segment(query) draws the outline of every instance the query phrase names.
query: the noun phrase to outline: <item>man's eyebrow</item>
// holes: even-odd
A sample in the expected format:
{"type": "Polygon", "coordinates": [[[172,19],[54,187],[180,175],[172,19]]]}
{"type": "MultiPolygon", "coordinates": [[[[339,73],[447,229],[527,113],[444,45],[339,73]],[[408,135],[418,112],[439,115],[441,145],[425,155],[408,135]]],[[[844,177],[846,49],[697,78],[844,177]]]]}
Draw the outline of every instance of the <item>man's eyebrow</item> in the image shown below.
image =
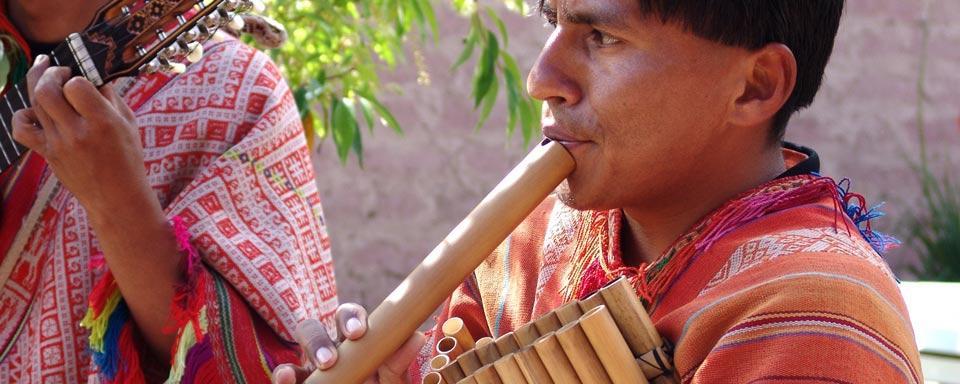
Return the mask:
{"type": "Polygon", "coordinates": [[[586,10],[575,10],[571,11],[568,7],[563,7],[562,12],[558,13],[556,8],[546,1],[541,1],[539,5],[540,14],[548,18],[556,18],[572,24],[593,25],[603,25],[617,27],[624,27],[628,24],[624,18],[625,15],[612,9],[600,7],[586,10]]]}
{"type": "Polygon", "coordinates": [[[560,17],[568,23],[576,24],[621,27],[625,27],[627,23],[622,12],[617,12],[609,8],[595,8],[586,10],[574,10],[564,9],[560,17]]]}

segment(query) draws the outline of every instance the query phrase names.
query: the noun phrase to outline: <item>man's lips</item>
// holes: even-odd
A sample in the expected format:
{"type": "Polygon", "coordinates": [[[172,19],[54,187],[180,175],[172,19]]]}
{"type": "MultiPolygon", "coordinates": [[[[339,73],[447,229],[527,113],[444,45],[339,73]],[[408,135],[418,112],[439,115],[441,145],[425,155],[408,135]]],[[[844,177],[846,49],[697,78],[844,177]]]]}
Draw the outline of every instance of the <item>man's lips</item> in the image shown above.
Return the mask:
{"type": "Polygon", "coordinates": [[[555,141],[567,147],[574,145],[586,143],[591,140],[580,139],[568,131],[556,126],[547,126],[542,128],[544,136],[553,141],[555,141]]]}

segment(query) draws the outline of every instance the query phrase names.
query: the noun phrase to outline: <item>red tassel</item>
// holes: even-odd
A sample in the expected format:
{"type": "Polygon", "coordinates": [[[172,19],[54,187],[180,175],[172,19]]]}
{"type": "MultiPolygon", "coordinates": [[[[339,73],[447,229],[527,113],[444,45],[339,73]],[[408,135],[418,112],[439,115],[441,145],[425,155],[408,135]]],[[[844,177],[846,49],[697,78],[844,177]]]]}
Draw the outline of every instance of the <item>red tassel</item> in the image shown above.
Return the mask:
{"type": "Polygon", "coordinates": [[[130,384],[141,384],[146,382],[143,372],[140,365],[140,355],[136,348],[137,344],[134,339],[133,328],[132,322],[128,321],[123,327],[118,344],[121,363],[126,365],[120,368],[114,381],[115,383],[130,384]]]}
{"type": "Polygon", "coordinates": [[[100,279],[94,287],[90,295],[89,302],[89,307],[93,310],[95,315],[98,317],[105,307],[107,301],[110,297],[118,288],[111,272],[107,271],[105,275],[100,279]]]}

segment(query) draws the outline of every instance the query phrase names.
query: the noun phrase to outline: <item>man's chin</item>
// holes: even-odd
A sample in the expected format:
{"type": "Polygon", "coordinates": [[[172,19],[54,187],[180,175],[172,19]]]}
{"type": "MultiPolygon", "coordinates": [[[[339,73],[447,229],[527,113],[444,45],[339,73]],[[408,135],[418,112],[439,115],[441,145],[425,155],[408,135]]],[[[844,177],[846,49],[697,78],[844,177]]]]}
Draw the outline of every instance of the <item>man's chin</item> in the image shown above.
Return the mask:
{"type": "Polygon", "coordinates": [[[568,181],[565,180],[556,190],[556,195],[560,202],[569,207],[578,210],[588,210],[593,209],[583,197],[578,198],[576,193],[571,188],[568,181]]]}

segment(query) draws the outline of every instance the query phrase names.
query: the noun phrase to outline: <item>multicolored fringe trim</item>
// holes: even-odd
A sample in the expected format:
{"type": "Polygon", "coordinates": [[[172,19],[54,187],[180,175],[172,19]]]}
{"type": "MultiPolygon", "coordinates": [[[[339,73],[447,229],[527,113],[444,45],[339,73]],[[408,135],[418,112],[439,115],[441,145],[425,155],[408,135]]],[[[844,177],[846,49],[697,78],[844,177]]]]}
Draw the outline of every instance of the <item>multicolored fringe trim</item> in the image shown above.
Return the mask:
{"type": "Polygon", "coordinates": [[[846,214],[856,226],[860,233],[876,252],[882,256],[892,249],[898,247],[901,243],[899,240],[889,235],[872,229],[871,221],[886,215],[881,209],[884,203],[882,203],[872,206],[868,209],[865,197],[857,193],[851,192],[851,183],[850,179],[844,179],[836,184],[839,196],[839,200],[843,202],[844,210],[846,214]]]}
{"type": "MultiPolygon", "coordinates": [[[[88,310],[80,325],[90,331],[89,344],[103,383],[145,383],[145,378],[141,368],[137,342],[135,338],[135,325],[130,319],[130,314],[112,274],[108,270],[91,292],[88,310]]],[[[171,368],[167,383],[178,383],[182,378],[186,368],[186,358],[190,349],[202,341],[208,330],[205,303],[209,277],[202,267],[199,254],[190,243],[190,234],[182,218],[174,217],[172,223],[179,250],[186,254],[185,265],[186,282],[177,288],[171,310],[172,323],[168,330],[177,333],[171,358],[171,368]]]]}

